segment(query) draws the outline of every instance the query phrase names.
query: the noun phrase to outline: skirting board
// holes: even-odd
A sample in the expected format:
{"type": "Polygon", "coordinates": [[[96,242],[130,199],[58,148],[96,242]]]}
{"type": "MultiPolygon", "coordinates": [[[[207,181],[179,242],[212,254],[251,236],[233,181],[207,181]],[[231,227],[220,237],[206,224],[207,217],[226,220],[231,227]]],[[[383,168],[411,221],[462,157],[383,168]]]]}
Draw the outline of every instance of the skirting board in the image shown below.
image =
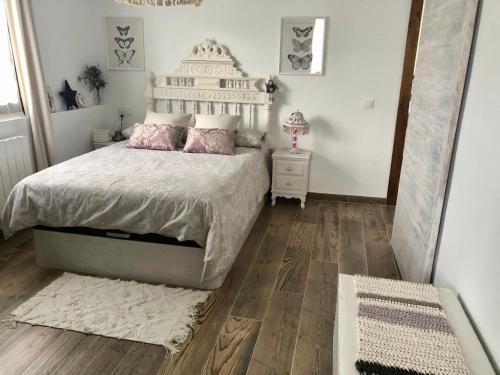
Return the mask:
{"type": "MultiPolygon", "coordinates": [[[[87,274],[134,280],[145,282],[200,289],[215,289],[221,286],[227,274],[225,274],[207,284],[201,282],[204,265],[205,249],[199,248],[137,241],[44,230],[35,228],[34,233],[36,260],[39,266],[87,274]]],[[[253,215],[249,226],[242,233],[237,246],[237,251],[240,251],[261,211],[265,200],[263,199],[253,215]]]]}
{"type": "Polygon", "coordinates": [[[342,202],[349,203],[361,203],[381,205],[386,205],[387,199],[385,198],[368,197],[360,196],[341,195],[309,192],[306,198],[312,199],[321,200],[342,202]]]}

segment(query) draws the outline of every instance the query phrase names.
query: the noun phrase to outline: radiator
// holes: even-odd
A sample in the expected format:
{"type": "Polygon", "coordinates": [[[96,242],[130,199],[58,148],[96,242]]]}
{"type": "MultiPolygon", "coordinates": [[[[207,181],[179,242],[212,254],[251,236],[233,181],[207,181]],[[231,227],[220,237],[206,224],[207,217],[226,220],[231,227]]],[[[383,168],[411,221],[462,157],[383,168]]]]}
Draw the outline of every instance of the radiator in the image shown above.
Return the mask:
{"type": "Polygon", "coordinates": [[[34,168],[27,137],[21,136],[17,136],[11,138],[0,140],[0,213],[2,212],[7,198],[9,194],[17,183],[34,172],[34,168]]]}

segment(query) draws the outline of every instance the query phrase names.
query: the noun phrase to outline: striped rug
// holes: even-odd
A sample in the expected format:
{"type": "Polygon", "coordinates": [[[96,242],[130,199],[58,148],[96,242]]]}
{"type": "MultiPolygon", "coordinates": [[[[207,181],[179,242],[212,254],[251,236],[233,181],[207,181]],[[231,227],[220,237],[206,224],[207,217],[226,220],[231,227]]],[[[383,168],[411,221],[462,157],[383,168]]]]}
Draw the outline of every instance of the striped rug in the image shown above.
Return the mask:
{"type": "Polygon", "coordinates": [[[431,285],[376,278],[356,275],[354,279],[358,304],[357,324],[359,349],[356,366],[361,374],[370,375],[464,375],[469,374],[457,340],[443,310],[437,289],[431,285]]]}

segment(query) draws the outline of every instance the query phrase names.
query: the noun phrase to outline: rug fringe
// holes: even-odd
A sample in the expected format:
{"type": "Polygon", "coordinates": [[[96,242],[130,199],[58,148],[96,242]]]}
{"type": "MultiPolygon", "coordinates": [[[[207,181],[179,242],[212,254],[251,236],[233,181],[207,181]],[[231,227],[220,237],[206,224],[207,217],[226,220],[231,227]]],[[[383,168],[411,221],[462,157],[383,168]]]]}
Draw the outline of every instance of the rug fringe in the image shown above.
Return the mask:
{"type": "Polygon", "coordinates": [[[9,315],[8,317],[0,321],[0,326],[10,329],[15,329],[21,324],[19,321],[15,320],[15,318],[13,315],[9,315]]]}
{"type": "Polygon", "coordinates": [[[184,328],[181,333],[176,336],[169,342],[163,344],[163,347],[166,349],[167,353],[166,355],[171,354],[177,354],[182,350],[186,340],[192,332],[194,326],[200,322],[200,317],[199,315],[202,309],[208,300],[212,292],[208,292],[205,297],[204,300],[193,306],[188,310],[190,310],[188,314],[190,321],[184,328]]]}

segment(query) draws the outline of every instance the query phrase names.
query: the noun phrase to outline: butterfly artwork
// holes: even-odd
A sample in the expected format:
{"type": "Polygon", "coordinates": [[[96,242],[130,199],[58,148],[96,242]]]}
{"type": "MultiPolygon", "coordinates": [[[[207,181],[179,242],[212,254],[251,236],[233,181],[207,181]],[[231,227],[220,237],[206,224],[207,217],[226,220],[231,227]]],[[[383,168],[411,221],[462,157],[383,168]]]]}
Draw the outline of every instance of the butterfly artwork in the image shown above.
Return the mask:
{"type": "Polygon", "coordinates": [[[116,28],[122,38],[123,37],[128,36],[128,34],[130,30],[131,26],[127,26],[123,27],[119,26],[116,26],[116,28]]]}
{"type": "Polygon", "coordinates": [[[114,39],[117,44],[118,44],[119,48],[124,49],[130,49],[131,46],[135,39],[133,37],[123,38],[115,37],[114,39]]]}
{"type": "Polygon", "coordinates": [[[314,27],[313,26],[309,26],[304,28],[297,27],[293,27],[292,30],[297,38],[305,37],[305,38],[309,37],[309,36],[314,29],[314,27]]]}
{"type": "Polygon", "coordinates": [[[313,55],[311,54],[306,55],[302,57],[298,56],[294,54],[290,54],[289,53],[288,58],[292,65],[292,69],[296,71],[301,69],[304,70],[309,70],[311,63],[313,59],[313,55]]]}
{"type": "Polygon", "coordinates": [[[297,53],[303,52],[307,53],[311,51],[312,42],[312,38],[310,38],[302,42],[294,38],[293,40],[292,38],[292,43],[294,47],[294,52],[297,53]]]}
{"type": "Polygon", "coordinates": [[[143,19],[140,17],[106,17],[107,44],[107,62],[108,70],[144,70],[145,66],[144,49],[144,30],[143,19]]]}
{"type": "Polygon", "coordinates": [[[119,65],[124,65],[122,64],[127,63],[129,65],[133,65],[132,63],[132,59],[134,56],[137,50],[131,49],[127,51],[123,51],[115,48],[114,52],[117,57],[119,61],[119,65]]]}
{"type": "Polygon", "coordinates": [[[281,21],[281,37],[280,60],[280,74],[299,75],[323,75],[326,29],[326,18],[308,17],[284,17],[281,21]]]}

